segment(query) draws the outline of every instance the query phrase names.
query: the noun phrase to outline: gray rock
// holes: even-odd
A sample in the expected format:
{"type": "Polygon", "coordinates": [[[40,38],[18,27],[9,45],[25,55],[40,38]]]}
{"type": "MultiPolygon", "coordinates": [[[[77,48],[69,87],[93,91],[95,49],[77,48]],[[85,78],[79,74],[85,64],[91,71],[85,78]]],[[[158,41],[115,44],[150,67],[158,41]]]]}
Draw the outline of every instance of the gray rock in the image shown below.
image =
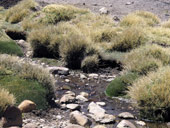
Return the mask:
{"type": "Polygon", "coordinates": [[[33,123],[29,123],[27,124],[22,128],[37,128],[39,127],[35,124],[33,123]]]}
{"type": "Polygon", "coordinates": [[[76,99],[79,101],[83,102],[87,102],[88,100],[88,99],[81,95],[77,95],[79,96],[76,96],[76,99]]]}
{"type": "Polygon", "coordinates": [[[69,73],[69,69],[65,67],[49,67],[48,69],[50,73],[52,73],[54,75],[58,74],[61,75],[68,75],[69,73]]]}
{"type": "Polygon", "coordinates": [[[93,74],[89,74],[90,79],[91,78],[95,78],[96,79],[100,76],[98,74],[92,73],[93,74]]]}
{"type": "Polygon", "coordinates": [[[80,95],[86,98],[88,98],[89,94],[85,92],[81,92],[80,95]]]}
{"type": "Polygon", "coordinates": [[[136,128],[136,126],[129,121],[126,120],[122,120],[117,126],[116,128],[136,128]]]}
{"type": "Polygon", "coordinates": [[[60,103],[73,103],[75,100],[75,96],[71,94],[65,94],[65,96],[64,94],[60,100],[60,103]]]}
{"type": "Polygon", "coordinates": [[[66,128],[85,128],[79,125],[71,124],[65,127],[66,128]]]}
{"type": "Polygon", "coordinates": [[[119,114],[118,117],[124,119],[134,119],[135,118],[134,115],[128,112],[123,112],[119,114]]]}
{"type": "Polygon", "coordinates": [[[81,107],[77,104],[68,104],[65,106],[69,109],[74,110],[80,110],[81,107]]]}
{"type": "Polygon", "coordinates": [[[130,5],[134,4],[134,2],[127,2],[126,5],[130,5]]]}
{"type": "Polygon", "coordinates": [[[109,12],[109,10],[105,7],[103,7],[99,10],[100,14],[108,14],[109,12]]]}
{"type": "Polygon", "coordinates": [[[87,79],[87,78],[84,74],[80,74],[80,79],[87,79]]]}
{"type": "Polygon", "coordinates": [[[86,126],[86,127],[91,125],[91,121],[84,115],[78,111],[73,111],[75,112],[71,112],[70,115],[70,123],[82,125],[80,126],[86,126]]]}
{"type": "Polygon", "coordinates": [[[146,126],[146,123],[143,121],[135,121],[136,124],[142,126],[146,126]]]}
{"type": "Polygon", "coordinates": [[[104,102],[96,102],[96,104],[102,106],[106,106],[106,103],[104,102]]]}
{"type": "Polygon", "coordinates": [[[75,93],[71,91],[67,91],[66,94],[71,94],[69,95],[75,96],[75,93]]]}

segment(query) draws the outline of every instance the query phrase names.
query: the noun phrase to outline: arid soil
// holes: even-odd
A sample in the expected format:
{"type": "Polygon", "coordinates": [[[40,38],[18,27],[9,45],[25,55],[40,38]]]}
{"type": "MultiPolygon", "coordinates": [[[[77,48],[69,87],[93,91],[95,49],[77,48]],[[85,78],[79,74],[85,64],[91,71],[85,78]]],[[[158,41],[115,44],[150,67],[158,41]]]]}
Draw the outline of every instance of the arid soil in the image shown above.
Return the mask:
{"type": "Polygon", "coordinates": [[[137,10],[143,10],[152,12],[159,16],[162,20],[166,20],[170,18],[170,0],[35,0],[42,4],[47,3],[55,3],[68,4],[72,4],[80,7],[87,8],[88,8],[94,12],[98,12],[99,9],[103,7],[105,7],[109,10],[111,15],[116,16],[117,16],[120,18],[125,15],[126,15],[131,12],[133,12],[137,10]]]}

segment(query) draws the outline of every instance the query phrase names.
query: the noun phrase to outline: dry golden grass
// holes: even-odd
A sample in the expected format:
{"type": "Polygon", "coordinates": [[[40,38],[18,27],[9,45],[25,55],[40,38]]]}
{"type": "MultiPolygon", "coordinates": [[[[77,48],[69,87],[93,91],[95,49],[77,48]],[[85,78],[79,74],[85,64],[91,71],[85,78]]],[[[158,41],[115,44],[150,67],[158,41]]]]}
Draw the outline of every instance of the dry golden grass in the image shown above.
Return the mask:
{"type": "Polygon", "coordinates": [[[11,23],[17,23],[23,20],[23,18],[29,15],[30,13],[31,15],[31,9],[32,9],[37,6],[37,3],[33,0],[24,0],[20,2],[16,5],[7,10],[5,16],[5,20],[11,23]]]}
{"type": "Polygon", "coordinates": [[[169,28],[159,27],[156,27],[152,28],[146,28],[147,32],[148,38],[150,41],[163,46],[170,46],[170,29],[169,28]]]}
{"type": "Polygon", "coordinates": [[[2,115],[6,108],[10,105],[14,105],[15,103],[15,97],[6,90],[1,88],[0,89],[0,117],[2,117],[2,115]]]}
{"type": "Polygon", "coordinates": [[[170,82],[170,67],[168,66],[160,69],[156,72],[149,73],[148,75],[141,78],[136,81],[133,85],[134,86],[130,86],[129,89],[128,93],[133,100],[136,101],[137,105],[142,112],[143,116],[147,116],[147,118],[150,118],[156,120],[166,120],[167,116],[169,116],[168,113],[168,111],[170,107],[170,94],[169,96],[170,88],[169,84],[170,82]]]}
{"type": "Polygon", "coordinates": [[[120,23],[121,26],[153,26],[160,23],[160,20],[157,16],[150,12],[142,11],[139,11],[132,13],[124,17],[124,18],[120,23]]]}
{"type": "Polygon", "coordinates": [[[141,29],[143,28],[137,27],[132,27],[125,29],[119,36],[119,38],[115,41],[112,42],[111,50],[122,51],[128,51],[135,48],[139,47],[141,45],[145,44],[146,40],[146,38],[143,30],[141,29]]]}
{"type": "Polygon", "coordinates": [[[130,53],[126,54],[124,59],[123,62],[125,66],[125,69],[130,71],[137,72],[141,74],[146,74],[150,71],[154,71],[160,67],[165,66],[163,65],[168,65],[170,63],[170,59],[169,48],[162,48],[161,46],[155,45],[148,45],[132,50],[130,53]]]}

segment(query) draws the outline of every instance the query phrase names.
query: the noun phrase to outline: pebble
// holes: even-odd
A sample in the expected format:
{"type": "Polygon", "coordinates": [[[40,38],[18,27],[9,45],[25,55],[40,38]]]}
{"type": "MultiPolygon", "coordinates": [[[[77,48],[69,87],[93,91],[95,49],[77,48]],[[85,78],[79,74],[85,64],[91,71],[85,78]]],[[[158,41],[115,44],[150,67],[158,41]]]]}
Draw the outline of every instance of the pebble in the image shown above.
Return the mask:
{"type": "Polygon", "coordinates": [[[118,115],[119,118],[128,119],[134,119],[135,118],[134,115],[128,112],[123,112],[118,115]]]}
{"type": "Polygon", "coordinates": [[[69,109],[74,110],[80,110],[81,107],[77,104],[68,104],[65,106],[69,109]]]}
{"type": "Polygon", "coordinates": [[[136,126],[132,123],[131,122],[126,120],[122,120],[117,126],[116,128],[136,128],[136,126]]]}
{"type": "Polygon", "coordinates": [[[143,121],[135,121],[135,123],[141,126],[146,126],[146,123],[143,121]]]}

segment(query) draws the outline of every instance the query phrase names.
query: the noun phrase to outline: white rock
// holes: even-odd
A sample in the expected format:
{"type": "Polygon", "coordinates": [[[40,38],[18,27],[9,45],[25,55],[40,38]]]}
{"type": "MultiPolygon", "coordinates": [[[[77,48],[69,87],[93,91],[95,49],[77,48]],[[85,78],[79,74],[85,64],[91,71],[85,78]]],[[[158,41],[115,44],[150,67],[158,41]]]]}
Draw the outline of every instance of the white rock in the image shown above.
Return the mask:
{"type": "Polygon", "coordinates": [[[80,74],[80,79],[87,79],[87,78],[84,74],[80,74]]]}
{"type": "Polygon", "coordinates": [[[96,103],[92,102],[91,102],[88,107],[89,112],[93,114],[98,116],[99,117],[104,117],[106,111],[98,105],[96,103]]]}
{"type": "Polygon", "coordinates": [[[86,98],[88,98],[89,94],[85,92],[81,92],[80,95],[86,98]]]}
{"type": "Polygon", "coordinates": [[[130,114],[132,113],[127,112],[123,112],[118,115],[119,118],[128,119],[134,119],[135,118],[134,115],[130,114]]]}
{"type": "Polygon", "coordinates": [[[64,94],[60,100],[60,103],[71,103],[75,101],[75,96],[70,94],[65,94],[65,96],[64,94]]]}
{"type": "Polygon", "coordinates": [[[105,81],[110,82],[114,80],[116,78],[110,78],[105,81]]]}
{"type": "Polygon", "coordinates": [[[108,14],[109,12],[107,8],[103,7],[99,10],[100,14],[108,14]]]}
{"type": "Polygon", "coordinates": [[[116,128],[136,128],[136,126],[129,121],[126,120],[122,120],[117,126],[116,128]]]}
{"type": "Polygon", "coordinates": [[[67,104],[67,106],[65,106],[69,109],[74,110],[80,110],[81,107],[77,104],[67,104]]]}
{"type": "Polygon", "coordinates": [[[69,73],[69,69],[65,67],[57,67],[53,66],[55,67],[50,67],[48,68],[49,72],[53,74],[53,75],[57,74],[62,75],[68,75],[69,73]]]}
{"type": "Polygon", "coordinates": [[[106,103],[104,102],[96,102],[96,104],[102,106],[106,106],[106,103]]]}
{"type": "Polygon", "coordinates": [[[69,83],[71,81],[69,79],[65,79],[65,82],[69,83]]]}
{"type": "Polygon", "coordinates": [[[97,79],[99,75],[98,74],[92,73],[93,74],[89,74],[90,79],[91,78],[93,78],[97,79]]]}
{"type": "Polygon", "coordinates": [[[91,121],[84,115],[78,111],[73,111],[75,112],[71,112],[70,115],[70,123],[82,125],[80,126],[86,126],[86,127],[91,125],[91,121]]]}
{"type": "Polygon", "coordinates": [[[135,3],[134,2],[127,2],[126,5],[130,5],[135,3]]]}
{"type": "Polygon", "coordinates": [[[88,100],[88,99],[81,95],[77,95],[79,96],[76,96],[76,99],[83,102],[87,102],[88,100]]]}
{"type": "Polygon", "coordinates": [[[135,121],[135,123],[141,126],[146,126],[146,123],[142,121],[135,121]]]}

